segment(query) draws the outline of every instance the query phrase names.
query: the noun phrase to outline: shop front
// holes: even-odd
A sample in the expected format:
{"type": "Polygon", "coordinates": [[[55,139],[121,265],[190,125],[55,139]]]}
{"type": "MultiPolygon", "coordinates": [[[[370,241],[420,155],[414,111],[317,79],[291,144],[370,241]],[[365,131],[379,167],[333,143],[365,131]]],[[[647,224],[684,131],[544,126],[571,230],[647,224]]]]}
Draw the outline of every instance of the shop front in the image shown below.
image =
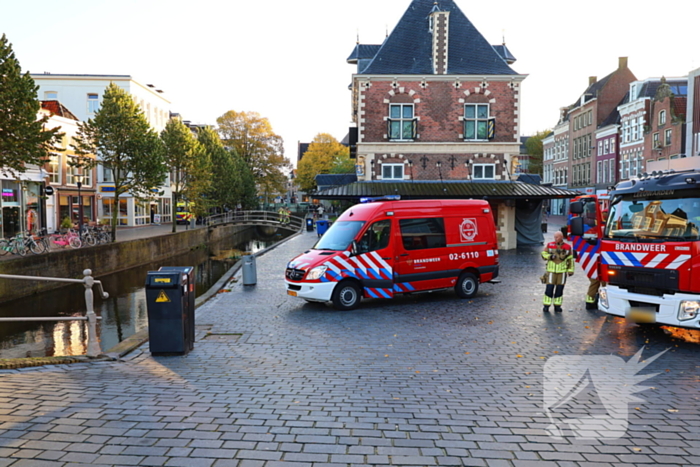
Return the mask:
{"type": "Polygon", "coordinates": [[[22,232],[30,231],[37,234],[45,225],[45,208],[42,196],[43,182],[8,180],[2,180],[2,190],[0,203],[1,207],[0,223],[2,236],[6,238],[10,238],[22,232]]]}
{"type": "Polygon", "coordinates": [[[167,223],[172,221],[172,213],[171,200],[168,193],[164,197],[158,190],[154,190],[154,197],[146,199],[133,197],[129,194],[120,195],[117,206],[114,195],[114,186],[106,184],[99,187],[98,202],[98,217],[103,224],[111,224],[114,210],[117,210],[117,226],[140,226],[158,223],[167,223]]]}

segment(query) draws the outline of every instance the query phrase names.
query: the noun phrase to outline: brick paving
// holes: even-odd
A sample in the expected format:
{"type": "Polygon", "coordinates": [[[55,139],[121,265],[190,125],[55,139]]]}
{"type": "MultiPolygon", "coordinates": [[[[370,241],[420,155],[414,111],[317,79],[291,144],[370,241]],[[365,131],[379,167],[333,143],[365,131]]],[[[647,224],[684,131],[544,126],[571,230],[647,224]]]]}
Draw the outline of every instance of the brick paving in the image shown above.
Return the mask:
{"type": "MultiPolygon", "coordinates": [[[[0,371],[0,467],[106,465],[238,467],[405,466],[597,466],[700,465],[699,351],[700,332],[644,328],[583,308],[587,280],[579,270],[565,290],[564,314],[541,313],[542,285],[536,280],[544,268],[537,248],[501,252],[501,284],[483,284],[476,298],[462,301],[451,291],[403,297],[393,301],[367,300],[356,311],[342,312],[286,296],[282,273],[287,260],[316,241],[314,233],[304,233],[257,259],[258,283],[255,287],[232,286],[231,292],[219,294],[197,311],[198,338],[193,352],[184,357],[150,357],[147,344],[120,361],[0,371]],[[577,439],[569,432],[555,439],[546,430],[550,422],[543,409],[543,371],[549,357],[576,355],[617,355],[627,360],[644,346],[644,358],[669,350],[641,373],[660,373],[644,384],[651,388],[639,394],[645,401],[630,404],[628,433],[618,440],[577,439]],[[203,339],[207,333],[240,334],[240,339],[203,339]]],[[[562,408],[564,413],[579,416],[601,409],[594,398],[562,408]]]]}

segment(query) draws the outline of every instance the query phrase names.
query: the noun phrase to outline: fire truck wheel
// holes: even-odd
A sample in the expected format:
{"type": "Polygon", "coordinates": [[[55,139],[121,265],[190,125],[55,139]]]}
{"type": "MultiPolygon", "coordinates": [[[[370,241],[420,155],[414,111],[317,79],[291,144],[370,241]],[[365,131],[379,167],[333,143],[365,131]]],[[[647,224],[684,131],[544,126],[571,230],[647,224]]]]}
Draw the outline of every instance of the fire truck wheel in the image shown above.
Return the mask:
{"type": "Polygon", "coordinates": [[[355,309],[360,303],[362,297],[360,288],[354,281],[346,281],[338,284],[335,288],[332,297],[333,304],[336,309],[345,311],[355,309]]]}
{"type": "Polygon", "coordinates": [[[455,286],[455,290],[458,296],[462,298],[471,298],[475,296],[478,290],[479,283],[477,277],[473,273],[467,272],[463,272],[460,276],[455,286]]]}

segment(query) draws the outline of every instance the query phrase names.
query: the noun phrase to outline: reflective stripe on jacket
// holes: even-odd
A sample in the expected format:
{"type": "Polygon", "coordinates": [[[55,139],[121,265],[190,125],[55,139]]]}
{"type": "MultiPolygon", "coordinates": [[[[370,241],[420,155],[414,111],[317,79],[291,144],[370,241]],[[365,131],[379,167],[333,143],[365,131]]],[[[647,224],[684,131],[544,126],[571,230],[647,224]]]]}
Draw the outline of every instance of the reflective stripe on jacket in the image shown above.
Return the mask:
{"type": "Polygon", "coordinates": [[[556,273],[574,273],[574,260],[572,248],[569,244],[565,243],[559,245],[554,242],[549,242],[541,254],[542,258],[547,261],[546,270],[547,272],[556,273]]]}

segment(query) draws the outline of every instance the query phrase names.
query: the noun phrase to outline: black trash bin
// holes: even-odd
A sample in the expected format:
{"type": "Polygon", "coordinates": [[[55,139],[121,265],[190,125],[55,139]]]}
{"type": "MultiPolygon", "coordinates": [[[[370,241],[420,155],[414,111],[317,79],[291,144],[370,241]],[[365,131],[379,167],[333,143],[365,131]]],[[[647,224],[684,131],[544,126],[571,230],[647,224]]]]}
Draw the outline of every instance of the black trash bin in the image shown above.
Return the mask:
{"type": "Polygon", "coordinates": [[[187,275],[188,295],[186,314],[186,330],[188,334],[189,350],[194,349],[195,317],[195,312],[196,284],[194,267],[188,266],[185,267],[181,266],[167,266],[159,268],[159,272],[166,271],[176,271],[187,275]]]}
{"type": "Polygon", "coordinates": [[[314,229],[314,223],[312,218],[307,218],[306,221],[306,230],[309,231],[313,231],[314,229]]]}
{"type": "MultiPolygon", "coordinates": [[[[192,348],[193,332],[189,331],[194,322],[187,319],[190,306],[190,283],[188,274],[175,270],[170,271],[149,271],[146,280],[146,287],[147,309],[149,328],[149,342],[150,350],[153,355],[184,355],[192,348]]],[[[194,287],[192,287],[192,295],[194,292],[194,287]]]]}

